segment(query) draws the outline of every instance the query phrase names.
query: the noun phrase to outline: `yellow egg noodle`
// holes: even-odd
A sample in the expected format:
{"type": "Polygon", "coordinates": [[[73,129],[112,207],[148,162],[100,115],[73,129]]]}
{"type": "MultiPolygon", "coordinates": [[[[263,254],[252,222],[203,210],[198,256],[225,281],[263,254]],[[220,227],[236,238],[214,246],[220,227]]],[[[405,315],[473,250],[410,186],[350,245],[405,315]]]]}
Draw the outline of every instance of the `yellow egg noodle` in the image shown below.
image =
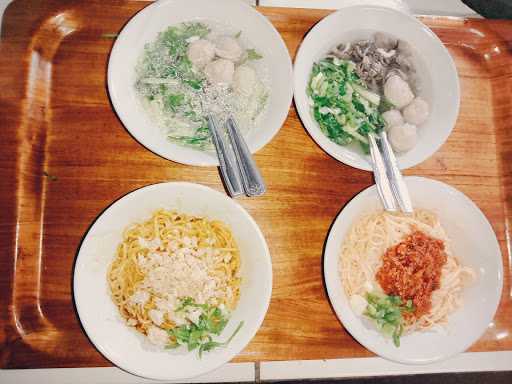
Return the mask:
{"type": "Polygon", "coordinates": [[[438,218],[433,212],[422,209],[417,209],[412,216],[401,213],[389,213],[383,211],[367,215],[359,219],[350,229],[344,240],[341,250],[338,267],[344,289],[349,299],[356,295],[365,297],[365,293],[381,289],[374,276],[382,264],[382,258],[387,249],[403,241],[405,237],[415,230],[419,230],[431,237],[441,240],[445,243],[445,251],[448,257],[441,273],[441,287],[432,293],[432,308],[430,312],[417,319],[412,323],[406,324],[406,331],[410,332],[416,329],[426,329],[447,323],[448,317],[451,313],[462,305],[462,291],[465,285],[474,278],[474,272],[471,268],[462,266],[459,260],[451,253],[449,240],[438,218]]]}
{"type": "Polygon", "coordinates": [[[230,311],[236,307],[240,292],[240,279],[239,275],[240,255],[238,247],[229,228],[222,222],[161,209],[154,213],[150,219],[130,226],[125,230],[122,241],[117,248],[117,253],[108,271],[107,277],[112,299],[128,324],[150,338],[152,329],[169,330],[184,322],[177,310],[181,300],[186,297],[191,298],[198,304],[206,304],[230,311]]]}

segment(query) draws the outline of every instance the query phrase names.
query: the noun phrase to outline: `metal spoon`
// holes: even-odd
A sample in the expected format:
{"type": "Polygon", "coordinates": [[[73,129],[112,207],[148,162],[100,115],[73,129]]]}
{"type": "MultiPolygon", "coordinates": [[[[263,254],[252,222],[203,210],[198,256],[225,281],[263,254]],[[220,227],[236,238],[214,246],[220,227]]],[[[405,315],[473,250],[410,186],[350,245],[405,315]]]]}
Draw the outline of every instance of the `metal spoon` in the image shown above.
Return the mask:
{"type": "Polygon", "coordinates": [[[212,115],[208,115],[208,126],[211,134],[212,140],[216,150],[219,161],[220,172],[226,186],[228,193],[233,197],[243,194],[244,190],[236,161],[230,150],[228,145],[225,140],[224,135],[220,133],[215,119],[212,115]]]}
{"type": "Polygon", "coordinates": [[[387,211],[397,211],[397,207],[388,175],[385,163],[380,151],[373,133],[369,133],[367,137],[368,137],[374,177],[378,193],[384,208],[387,211]]]}
{"type": "Polygon", "coordinates": [[[386,167],[387,175],[395,198],[402,211],[406,213],[413,213],[413,207],[409,192],[397,163],[396,158],[389,142],[385,131],[382,131],[379,135],[380,142],[383,155],[384,163],[386,167]]]}
{"type": "Polygon", "coordinates": [[[258,196],[264,194],[266,191],[266,186],[259,170],[251,154],[234,118],[229,117],[226,123],[228,134],[240,171],[244,190],[247,196],[258,196]]]}

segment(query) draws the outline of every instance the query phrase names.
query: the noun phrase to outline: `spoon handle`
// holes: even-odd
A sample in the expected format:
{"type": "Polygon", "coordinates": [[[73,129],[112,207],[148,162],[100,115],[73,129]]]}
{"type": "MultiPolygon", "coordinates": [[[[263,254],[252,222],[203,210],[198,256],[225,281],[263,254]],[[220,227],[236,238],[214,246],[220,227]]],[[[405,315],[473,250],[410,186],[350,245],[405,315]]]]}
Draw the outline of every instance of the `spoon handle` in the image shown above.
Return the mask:
{"type": "Polygon", "coordinates": [[[393,193],[401,209],[405,213],[413,213],[413,207],[408,189],[404,181],[395,156],[387,138],[387,134],[383,131],[379,136],[385,164],[393,193]]]}
{"type": "Polygon", "coordinates": [[[220,172],[228,193],[233,197],[243,194],[243,189],[236,161],[230,151],[223,134],[220,133],[215,118],[210,114],[207,119],[208,121],[208,125],[215,148],[218,156],[220,172]]]}
{"type": "Polygon", "coordinates": [[[372,162],[374,178],[378,193],[384,208],[387,211],[397,211],[397,207],[387,174],[385,165],[374,136],[371,132],[368,136],[370,151],[372,162]]]}
{"type": "Polygon", "coordinates": [[[249,150],[245,141],[238,128],[236,121],[231,116],[226,123],[229,138],[235,154],[235,157],[241,172],[243,187],[247,196],[258,196],[264,194],[266,190],[266,186],[259,170],[249,150]]]}

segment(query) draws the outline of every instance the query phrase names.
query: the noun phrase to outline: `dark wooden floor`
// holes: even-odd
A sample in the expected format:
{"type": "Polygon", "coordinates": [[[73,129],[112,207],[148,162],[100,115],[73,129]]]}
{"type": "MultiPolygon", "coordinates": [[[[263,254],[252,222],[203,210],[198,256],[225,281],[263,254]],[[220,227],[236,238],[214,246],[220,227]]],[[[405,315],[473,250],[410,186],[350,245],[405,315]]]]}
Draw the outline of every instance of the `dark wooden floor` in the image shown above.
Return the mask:
{"type": "Polygon", "coordinates": [[[508,19],[512,18],[512,0],[463,0],[461,1],[481,15],[487,18],[502,19],[508,19]]]}

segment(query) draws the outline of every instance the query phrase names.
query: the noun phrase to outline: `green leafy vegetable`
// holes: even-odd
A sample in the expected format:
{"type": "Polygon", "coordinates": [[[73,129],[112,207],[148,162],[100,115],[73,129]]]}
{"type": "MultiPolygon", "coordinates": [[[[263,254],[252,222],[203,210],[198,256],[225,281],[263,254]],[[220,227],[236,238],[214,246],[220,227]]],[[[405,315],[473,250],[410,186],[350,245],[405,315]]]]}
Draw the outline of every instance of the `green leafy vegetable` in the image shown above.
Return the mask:
{"type": "MultiPolygon", "coordinates": [[[[203,123],[204,125],[197,129],[194,135],[192,136],[175,135],[169,134],[168,139],[173,142],[184,145],[192,146],[201,148],[205,148],[211,144],[211,139],[210,132],[208,128],[207,124],[204,120],[203,123]]],[[[189,114],[190,115],[194,113],[192,110],[189,114]]]]}
{"type": "Polygon", "coordinates": [[[175,312],[186,312],[200,310],[201,314],[196,322],[192,322],[170,329],[167,331],[170,336],[172,341],[166,348],[175,348],[181,345],[187,346],[187,350],[191,351],[198,348],[200,358],[203,352],[208,352],[215,348],[227,345],[234,337],[242,326],[243,322],[240,323],[237,328],[228,340],[221,342],[213,340],[212,335],[219,336],[228,323],[228,319],[218,307],[210,306],[206,304],[198,304],[190,297],[181,299],[180,305],[175,312]]]}
{"type": "Polygon", "coordinates": [[[217,347],[227,346],[236,335],[239,331],[243,325],[243,321],[239,323],[239,324],[233,333],[225,342],[221,342],[209,341],[203,344],[199,347],[199,356],[201,357],[203,352],[211,351],[213,349],[217,347]]]}
{"type": "Polygon", "coordinates": [[[400,338],[404,329],[404,320],[402,314],[415,312],[415,309],[412,300],[408,300],[404,303],[402,299],[398,296],[390,296],[380,293],[366,293],[366,299],[368,304],[364,314],[366,316],[372,320],[382,334],[392,338],[396,347],[400,347],[400,338]]]}
{"type": "Polygon", "coordinates": [[[323,133],[332,141],[340,145],[347,145],[356,140],[361,146],[365,153],[369,152],[367,136],[370,133],[379,133],[384,127],[384,122],[378,109],[381,102],[380,96],[368,90],[355,71],[355,66],[352,62],[329,57],[321,60],[313,65],[308,86],[306,90],[312,110],[313,115],[323,133]]]}
{"type": "Polygon", "coordinates": [[[185,308],[190,307],[197,307],[198,305],[199,304],[195,304],[194,300],[190,297],[184,297],[186,298],[182,298],[181,301],[180,305],[176,310],[176,312],[179,312],[184,310],[185,308]]]}
{"type": "Polygon", "coordinates": [[[207,36],[210,31],[210,30],[206,24],[195,22],[190,22],[188,23],[183,23],[182,33],[187,39],[194,36],[199,36],[197,37],[203,38],[207,36]]]}
{"type": "Polygon", "coordinates": [[[187,79],[183,81],[185,82],[184,83],[196,90],[200,90],[202,88],[203,82],[202,80],[198,79],[187,79]]]}
{"type": "Polygon", "coordinates": [[[379,106],[379,112],[382,113],[395,108],[395,106],[385,98],[382,98],[380,103],[379,106]]]}
{"type": "Polygon", "coordinates": [[[247,49],[247,59],[250,60],[258,60],[264,57],[258,53],[255,49],[247,49]]]}
{"type": "Polygon", "coordinates": [[[365,112],[365,108],[363,104],[361,102],[354,98],[352,102],[355,109],[360,112],[364,113],[365,112]]]}
{"type": "Polygon", "coordinates": [[[184,103],[185,97],[183,94],[168,94],[167,99],[166,97],[165,103],[166,107],[170,109],[174,112],[176,111],[177,107],[181,106],[184,103]]]}
{"type": "Polygon", "coordinates": [[[198,114],[198,106],[197,95],[202,91],[205,84],[204,74],[194,68],[187,55],[190,38],[204,38],[210,31],[206,24],[196,22],[191,22],[172,26],[160,33],[155,41],[146,45],[141,59],[137,66],[137,80],[135,87],[139,94],[147,101],[163,112],[165,117],[163,124],[170,127],[168,137],[170,141],[183,145],[203,149],[212,147],[211,141],[206,119],[198,114]]]}
{"type": "MultiPolygon", "coordinates": [[[[201,90],[203,83],[203,79],[200,74],[193,70],[193,66],[187,56],[188,39],[192,37],[204,37],[208,34],[210,30],[205,24],[195,22],[191,23],[183,23],[177,26],[173,26],[160,33],[155,41],[146,45],[143,59],[138,68],[138,72],[146,78],[159,79],[178,79],[189,85],[196,90],[201,90]]],[[[154,88],[158,88],[156,84],[154,88]]]]}

